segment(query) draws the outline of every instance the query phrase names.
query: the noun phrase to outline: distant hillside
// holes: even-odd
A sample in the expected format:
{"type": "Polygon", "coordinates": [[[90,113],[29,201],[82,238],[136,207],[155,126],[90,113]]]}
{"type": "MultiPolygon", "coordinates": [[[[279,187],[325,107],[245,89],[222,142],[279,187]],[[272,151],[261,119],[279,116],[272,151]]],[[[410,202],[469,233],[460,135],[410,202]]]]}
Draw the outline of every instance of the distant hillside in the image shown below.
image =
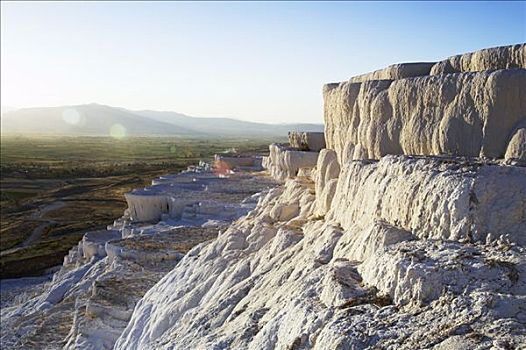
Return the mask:
{"type": "Polygon", "coordinates": [[[27,108],[3,113],[1,119],[1,133],[37,134],[83,136],[107,136],[115,132],[124,133],[129,136],[166,136],[170,135],[187,136],[245,136],[249,137],[266,136],[286,136],[290,130],[317,131],[323,131],[323,124],[269,124],[248,122],[229,118],[205,118],[193,117],[173,112],[145,111],[135,111],[95,104],[84,105],[38,108],[27,108]]]}
{"type": "Polygon", "coordinates": [[[231,118],[211,118],[193,117],[174,112],[147,111],[134,111],[134,113],[159,121],[177,125],[181,125],[201,133],[220,135],[245,135],[249,136],[262,135],[287,135],[288,131],[323,131],[323,125],[319,124],[270,124],[249,122],[231,118]]]}
{"type": "Polygon", "coordinates": [[[193,135],[197,132],[179,126],[150,119],[126,110],[95,104],[87,105],[21,109],[3,114],[1,120],[2,133],[42,134],[79,136],[83,135],[98,136],[105,136],[110,135],[111,131],[120,131],[125,130],[125,134],[130,136],[167,135],[193,135]]]}

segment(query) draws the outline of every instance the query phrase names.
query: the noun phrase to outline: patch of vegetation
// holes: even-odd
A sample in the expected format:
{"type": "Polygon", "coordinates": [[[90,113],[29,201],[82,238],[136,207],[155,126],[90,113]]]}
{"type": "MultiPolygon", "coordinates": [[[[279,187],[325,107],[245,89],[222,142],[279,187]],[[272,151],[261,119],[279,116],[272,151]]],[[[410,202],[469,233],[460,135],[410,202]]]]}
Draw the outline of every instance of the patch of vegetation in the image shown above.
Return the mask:
{"type": "Polygon", "coordinates": [[[4,250],[12,248],[21,243],[28,237],[31,232],[39,226],[39,222],[28,221],[30,222],[19,221],[21,222],[14,221],[6,222],[2,221],[0,232],[0,245],[3,251],[4,250]]]}
{"type": "Polygon", "coordinates": [[[153,168],[160,169],[194,163],[201,159],[211,158],[214,154],[234,149],[241,153],[260,152],[268,152],[268,143],[272,140],[241,139],[237,138],[207,139],[186,139],[178,137],[132,137],[119,140],[109,137],[37,137],[3,136],[0,145],[0,158],[2,178],[14,177],[32,179],[47,179],[112,176],[116,176],[133,173],[139,174],[153,168]]]}
{"type": "Polygon", "coordinates": [[[49,268],[61,264],[65,255],[67,255],[69,249],[75,245],[82,238],[82,234],[76,233],[53,239],[40,241],[35,244],[28,247],[21,248],[10,254],[3,255],[0,260],[1,278],[12,278],[22,276],[33,276],[43,274],[49,268]]]}

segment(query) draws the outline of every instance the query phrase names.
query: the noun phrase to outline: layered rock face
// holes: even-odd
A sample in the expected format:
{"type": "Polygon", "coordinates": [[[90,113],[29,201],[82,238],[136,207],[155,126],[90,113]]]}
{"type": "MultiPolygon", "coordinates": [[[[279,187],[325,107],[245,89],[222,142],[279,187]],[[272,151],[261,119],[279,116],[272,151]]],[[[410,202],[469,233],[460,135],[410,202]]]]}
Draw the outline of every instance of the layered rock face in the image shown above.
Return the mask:
{"type": "Polygon", "coordinates": [[[270,144],[269,149],[270,153],[268,157],[263,157],[263,167],[268,170],[271,176],[278,181],[284,181],[289,178],[295,177],[301,168],[313,169],[316,165],[319,153],[317,152],[302,151],[297,149],[278,144],[270,144]]]}
{"type": "Polygon", "coordinates": [[[413,77],[428,75],[435,63],[406,63],[402,64],[395,64],[383,69],[377,70],[373,72],[364,74],[357,76],[352,77],[349,81],[353,83],[359,83],[372,80],[394,80],[413,77]]]}
{"type": "Polygon", "coordinates": [[[509,241],[526,246],[526,167],[510,167],[466,161],[459,159],[430,158],[426,157],[413,158],[386,156],[378,162],[370,163],[357,160],[346,165],[341,173],[332,204],[333,209],[330,219],[336,220],[347,230],[373,218],[413,233],[420,239],[437,239],[463,241],[485,241],[488,235],[499,233],[506,234],[509,241]],[[355,202],[361,203],[356,207],[355,202]]]}
{"type": "Polygon", "coordinates": [[[327,147],[336,150],[341,163],[351,159],[377,159],[388,154],[427,155],[447,155],[494,158],[503,158],[506,154],[523,161],[518,150],[526,115],[526,75],[525,44],[508,47],[502,47],[454,57],[433,66],[429,75],[422,74],[423,70],[410,68],[415,64],[409,65],[405,74],[394,74],[390,68],[353,79],[347,82],[326,85],[323,90],[325,106],[324,111],[327,147]],[[453,68],[439,68],[446,65],[453,68]]]}
{"type": "MultiPolygon", "coordinates": [[[[335,179],[338,187],[323,219],[316,215],[316,202],[321,198],[314,190],[320,183],[309,184],[300,178],[288,180],[283,187],[271,190],[261,199],[256,209],[232,225],[212,243],[196,247],[159,283],[140,301],[128,326],[117,343],[116,349],[158,348],[305,349],[439,349],[508,347],[513,348],[526,341],[526,265],[524,245],[526,169],[492,164],[466,164],[453,160],[389,156],[377,162],[354,161],[343,166],[340,176],[325,183],[325,188],[335,179]]],[[[326,164],[318,173],[330,173],[331,151],[318,164],[326,164]]]]}
{"type": "Polygon", "coordinates": [[[451,73],[476,72],[487,70],[494,70],[516,68],[526,68],[526,44],[519,44],[517,45],[507,46],[485,49],[470,53],[454,56],[433,65],[430,74],[435,75],[451,73]]]}

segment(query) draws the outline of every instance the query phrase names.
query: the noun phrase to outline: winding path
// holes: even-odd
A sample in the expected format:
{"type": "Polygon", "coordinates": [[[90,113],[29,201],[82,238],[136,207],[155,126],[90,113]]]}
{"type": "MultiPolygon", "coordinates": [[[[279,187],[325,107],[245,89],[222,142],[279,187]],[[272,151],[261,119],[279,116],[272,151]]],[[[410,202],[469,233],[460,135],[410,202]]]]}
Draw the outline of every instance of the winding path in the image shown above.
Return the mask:
{"type": "Polygon", "coordinates": [[[56,201],[52,203],[38,208],[34,212],[30,217],[31,220],[42,221],[42,223],[32,231],[30,235],[21,243],[15,247],[10,249],[4,250],[0,252],[0,256],[3,256],[9,254],[18,250],[21,248],[26,247],[30,245],[39,239],[46,228],[55,223],[55,221],[42,218],[47,212],[59,209],[67,205],[62,201],[56,201]]]}

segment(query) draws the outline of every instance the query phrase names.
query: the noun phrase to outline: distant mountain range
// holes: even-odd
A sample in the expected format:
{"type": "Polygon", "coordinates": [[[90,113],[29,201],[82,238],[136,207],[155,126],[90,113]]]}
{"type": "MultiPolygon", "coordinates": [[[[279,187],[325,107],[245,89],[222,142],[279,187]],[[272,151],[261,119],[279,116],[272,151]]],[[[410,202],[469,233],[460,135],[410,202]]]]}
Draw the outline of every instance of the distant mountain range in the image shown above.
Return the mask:
{"type": "Polygon", "coordinates": [[[2,113],[1,120],[1,128],[2,134],[35,134],[81,136],[108,136],[116,132],[130,136],[167,136],[171,135],[184,136],[244,136],[249,137],[286,136],[289,131],[323,131],[323,124],[270,124],[250,122],[229,118],[208,118],[194,117],[174,112],[154,111],[132,111],[127,109],[95,104],[85,105],[18,109],[2,113]]]}

